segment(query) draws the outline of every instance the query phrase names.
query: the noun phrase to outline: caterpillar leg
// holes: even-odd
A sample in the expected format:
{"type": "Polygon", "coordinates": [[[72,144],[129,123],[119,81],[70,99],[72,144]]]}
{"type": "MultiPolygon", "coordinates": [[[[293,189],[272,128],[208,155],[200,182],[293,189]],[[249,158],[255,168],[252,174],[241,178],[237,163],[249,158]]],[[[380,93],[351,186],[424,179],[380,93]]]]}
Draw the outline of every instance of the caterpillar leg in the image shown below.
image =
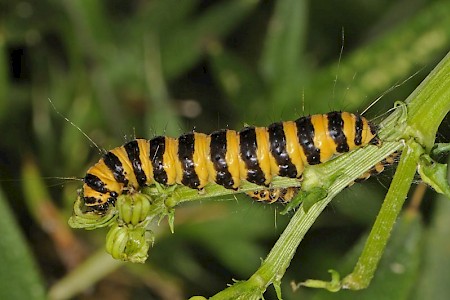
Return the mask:
{"type": "Polygon", "coordinates": [[[360,182],[364,181],[368,179],[372,176],[377,175],[383,172],[385,167],[394,164],[399,156],[401,152],[397,151],[392,153],[392,154],[376,164],[369,170],[363,174],[353,182],[348,185],[351,186],[356,182],[360,182]]]}
{"type": "Polygon", "coordinates": [[[287,203],[291,201],[297,194],[299,190],[299,187],[289,187],[287,188],[273,188],[254,191],[245,193],[251,198],[256,201],[272,203],[277,202],[287,203]]]}

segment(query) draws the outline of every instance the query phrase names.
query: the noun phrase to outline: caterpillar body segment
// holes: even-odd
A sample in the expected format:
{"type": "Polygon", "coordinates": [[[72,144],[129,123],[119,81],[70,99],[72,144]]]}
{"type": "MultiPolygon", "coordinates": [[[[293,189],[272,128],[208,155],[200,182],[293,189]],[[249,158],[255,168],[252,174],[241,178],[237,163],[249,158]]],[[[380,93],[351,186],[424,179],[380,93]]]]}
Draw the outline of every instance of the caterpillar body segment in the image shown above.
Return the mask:
{"type": "MultiPolygon", "coordinates": [[[[256,201],[272,203],[276,202],[287,203],[291,201],[298,193],[300,191],[300,187],[290,187],[286,188],[272,188],[246,192],[247,195],[256,201]]],[[[399,155],[399,152],[394,152],[389,156],[377,163],[370,169],[352,182],[347,186],[351,187],[355,182],[360,182],[364,181],[368,179],[372,176],[382,173],[387,165],[391,165],[395,163],[396,159],[399,155]]]]}
{"type": "Polygon", "coordinates": [[[400,152],[396,151],[376,164],[370,169],[359,177],[353,182],[348,186],[352,186],[354,182],[360,182],[366,180],[372,176],[375,175],[379,174],[383,172],[386,166],[394,164],[396,160],[400,154],[400,152]]]}
{"type": "Polygon", "coordinates": [[[109,151],[93,166],[88,170],[84,179],[83,198],[85,205],[100,212],[107,210],[109,205],[113,205],[119,195],[157,183],[168,185],[180,184],[199,190],[211,182],[224,186],[225,188],[237,190],[243,180],[267,187],[265,191],[257,193],[252,196],[258,200],[272,202],[279,200],[287,203],[296,195],[298,188],[276,189],[268,189],[273,177],[278,176],[301,179],[305,166],[317,164],[327,161],[337,154],[347,152],[369,144],[380,144],[375,126],[362,116],[346,112],[330,112],[330,113],[302,117],[294,121],[277,122],[265,127],[245,127],[239,132],[226,129],[207,134],[192,132],[184,134],[177,138],[158,136],[150,140],[137,139],[109,151]]]}
{"type": "Polygon", "coordinates": [[[290,187],[286,188],[274,188],[259,190],[245,193],[256,201],[272,203],[276,202],[287,203],[291,201],[298,193],[300,189],[299,187],[290,187]]]}

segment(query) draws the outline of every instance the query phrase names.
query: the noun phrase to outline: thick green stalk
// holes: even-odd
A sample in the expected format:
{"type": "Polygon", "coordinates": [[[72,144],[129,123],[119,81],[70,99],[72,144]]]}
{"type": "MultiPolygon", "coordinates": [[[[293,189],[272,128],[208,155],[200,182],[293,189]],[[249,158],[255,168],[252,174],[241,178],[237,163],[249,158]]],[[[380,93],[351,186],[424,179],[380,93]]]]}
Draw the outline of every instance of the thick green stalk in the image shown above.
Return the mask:
{"type": "Polygon", "coordinates": [[[409,97],[406,101],[408,105],[408,116],[409,134],[414,137],[429,151],[434,143],[437,130],[443,119],[446,116],[450,109],[450,51],[438,65],[409,97]]]}

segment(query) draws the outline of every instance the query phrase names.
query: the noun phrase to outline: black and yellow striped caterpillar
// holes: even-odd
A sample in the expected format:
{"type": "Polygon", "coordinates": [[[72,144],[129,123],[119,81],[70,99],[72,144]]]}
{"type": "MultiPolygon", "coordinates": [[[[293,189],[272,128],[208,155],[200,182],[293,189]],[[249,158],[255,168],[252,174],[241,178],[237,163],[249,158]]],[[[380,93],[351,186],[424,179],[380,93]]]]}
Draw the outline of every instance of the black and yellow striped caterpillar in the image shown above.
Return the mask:
{"type": "MultiPolygon", "coordinates": [[[[239,132],[227,129],[216,131],[208,135],[203,133],[191,132],[184,134],[177,138],[158,136],[150,140],[136,139],[109,151],[93,166],[88,170],[84,180],[82,196],[85,205],[99,212],[107,210],[109,205],[113,205],[119,195],[156,183],[167,185],[181,184],[194,189],[201,189],[210,181],[229,189],[238,189],[242,179],[268,188],[273,177],[278,176],[301,179],[305,165],[314,165],[327,161],[337,154],[347,152],[369,144],[380,145],[376,126],[360,115],[346,112],[331,112],[329,113],[302,117],[294,121],[277,122],[265,127],[245,127],[239,132]]],[[[268,189],[248,194],[256,200],[272,202],[279,200],[287,202],[295,196],[297,189],[268,189]]]]}
{"type": "MultiPolygon", "coordinates": [[[[299,187],[289,187],[285,188],[270,188],[266,189],[256,190],[252,192],[247,192],[246,194],[256,201],[266,202],[271,203],[278,202],[287,203],[291,201],[298,193],[300,189],[299,187]]],[[[357,178],[357,179],[348,185],[351,186],[356,182],[360,182],[369,179],[372,175],[376,175],[384,171],[386,165],[390,165],[394,164],[399,154],[400,153],[396,151],[389,156],[384,159],[376,164],[370,169],[357,178]]]]}

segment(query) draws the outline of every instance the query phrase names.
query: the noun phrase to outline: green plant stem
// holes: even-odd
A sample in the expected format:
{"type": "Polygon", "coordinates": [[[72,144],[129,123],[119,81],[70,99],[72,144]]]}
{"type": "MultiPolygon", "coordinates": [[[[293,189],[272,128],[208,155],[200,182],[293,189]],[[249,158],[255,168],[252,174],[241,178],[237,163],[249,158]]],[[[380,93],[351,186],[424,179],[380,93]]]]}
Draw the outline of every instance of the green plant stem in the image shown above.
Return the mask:
{"type": "Polygon", "coordinates": [[[123,263],[122,261],[114,259],[102,249],[101,249],[93,255],[74,270],[50,288],[48,295],[48,298],[53,300],[60,299],[69,299],[81,291],[85,290],[101,278],[119,268],[123,263]]]}
{"type": "Polygon", "coordinates": [[[401,159],[393,180],[390,188],[377,218],[368,238],[363,251],[352,273],[343,279],[342,284],[343,288],[355,290],[366,288],[369,284],[375,272],[390,236],[391,231],[405,201],[411,184],[415,174],[419,158],[423,152],[423,148],[419,144],[410,139],[403,151],[401,159]]]}
{"type": "Polygon", "coordinates": [[[444,58],[419,86],[408,98],[406,102],[408,105],[408,119],[409,135],[415,137],[429,152],[434,144],[437,130],[443,119],[446,116],[450,109],[450,51],[444,58]]]}

